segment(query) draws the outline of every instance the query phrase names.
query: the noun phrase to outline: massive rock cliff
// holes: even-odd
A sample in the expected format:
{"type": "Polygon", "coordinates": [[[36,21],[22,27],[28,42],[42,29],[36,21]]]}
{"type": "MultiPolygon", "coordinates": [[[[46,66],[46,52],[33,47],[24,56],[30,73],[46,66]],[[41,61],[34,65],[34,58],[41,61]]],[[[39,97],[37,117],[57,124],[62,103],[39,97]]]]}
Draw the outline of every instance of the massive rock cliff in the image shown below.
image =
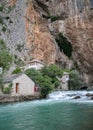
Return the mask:
{"type": "MultiPolygon", "coordinates": [[[[59,33],[62,33],[64,37],[66,37],[71,44],[73,49],[71,60],[72,60],[77,64],[78,68],[87,82],[92,82],[93,70],[92,65],[93,67],[93,0],[5,0],[8,6],[11,6],[12,8],[9,14],[8,14],[12,21],[14,21],[10,24],[12,25],[8,24],[9,32],[2,32],[2,36],[5,40],[10,48],[12,48],[12,52],[16,53],[15,49],[17,44],[21,44],[25,43],[25,49],[21,53],[17,51],[17,54],[23,57],[33,57],[43,61],[48,64],[55,63],[55,61],[67,62],[69,60],[68,59],[64,54],[60,52],[55,39],[58,37],[59,33]]],[[[1,0],[1,4],[5,1],[1,0]]]]}
{"type": "MultiPolygon", "coordinates": [[[[1,38],[3,38],[7,44],[7,45],[10,49],[13,54],[13,55],[17,55],[19,57],[23,60],[29,60],[33,58],[35,58],[44,62],[48,64],[52,64],[55,63],[55,60],[57,56],[57,53],[55,45],[56,43],[48,28],[47,20],[41,17],[38,11],[36,11],[32,0],[7,0],[5,1],[1,1],[1,4],[4,5],[5,10],[1,12],[2,17],[8,16],[11,20],[12,22],[5,21],[5,24],[7,24],[7,30],[1,32],[1,38]],[[6,9],[8,10],[10,11],[6,12],[6,9]]],[[[39,7],[37,7],[38,9],[39,11],[39,7]]]]}
{"type": "MultiPolygon", "coordinates": [[[[93,0],[56,0],[47,0],[49,1],[43,0],[36,0],[39,5],[40,5],[40,2],[46,5],[48,12],[47,16],[54,16],[58,19],[56,21],[51,21],[53,22],[49,24],[50,30],[53,32],[54,36],[58,34],[59,33],[63,33],[63,34],[70,42],[72,46],[73,50],[72,58],[74,62],[76,62],[82,74],[86,81],[87,82],[92,82],[93,80],[92,75],[93,77],[93,0]]],[[[51,17],[49,18],[52,20],[51,17]]]]}

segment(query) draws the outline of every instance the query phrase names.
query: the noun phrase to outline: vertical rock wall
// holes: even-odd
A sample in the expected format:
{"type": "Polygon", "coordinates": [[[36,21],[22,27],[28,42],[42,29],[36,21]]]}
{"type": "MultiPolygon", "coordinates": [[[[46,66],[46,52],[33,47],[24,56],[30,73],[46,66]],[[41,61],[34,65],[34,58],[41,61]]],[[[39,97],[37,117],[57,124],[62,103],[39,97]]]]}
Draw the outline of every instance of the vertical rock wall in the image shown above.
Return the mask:
{"type": "Polygon", "coordinates": [[[32,56],[33,57],[44,62],[48,64],[51,64],[55,62],[56,54],[55,41],[51,35],[49,31],[47,21],[40,16],[40,15],[35,9],[33,5],[33,3],[34,2],[30,1],[26,10],[25,21],[25,25],[26,37],[27,35],[26,40],[27,45],[30,47],[30,53],[32,56]]]}
{"type": "Polygon", "coordinates": [[[71,43],[73,48],[73,59],[78,65],[80,70],[84,77],[87,83],[88,82],[92,82],[93,80],[93,44],[93,0],[62,0],[54,1],[50,0],[47,2],[43,2],[47,5],[50,12],[50,15],[58,16],[66,16],[65,19],[62,19],[62,17],[61,18],[61,19],[56,21],[51,23],[52,29],[52,31],[59,33],[59,32],[63,33],[64,36],[68,38],[68,39],[71,43]],[[50,3],[52,4],[49,4],[50,3]]]}
{"type": "MultiPolygon", "coordinates": [[[[44,62],[48,64],[52,64],[55,63],[55,60],[57,56],[56,52],[57,53],[55,45],[55,40],[52,35],[51,35],[48,27],[47,20],[43,19],[40,15],[38,11],[40,8],[35,4],[33,0],[4,0],[6,1],[1,1],[1,4],[3,4],[8,7],[9,7],[10,11],[9,13],[5,13],[4,15],[9,16],[10,19],[11,17],[12,23],[10,23],[6,22],[7,26],[9,29],[9,31],[7,31],[1,34],[1,38],[3,38],[7,44],[7,45],[10,49],[12,54],[17,56],[24,60],[29,60],[27,59],[35,58],[44,62]],[[24,48],[23,46],[22,51],[17,50],[17,46],[20,45],[24,45],[24,48]],[[36,11],[34,5],[36,6],[37,9],[36,11]]],[[[41,13],[43,11],[42,9],[41,13]]]]}
{"type": "Polygon", "coordinates": [[[6,1],[1,0],[0,2],[3,3],[7,3],[13,7],[10,13],[8,13],[9,17],[12,19],[13,23],[9,24],[8,22],[7,25],[10,31],[5,33],[1,32],[1,36],[6,42],[10,49],[13,54],[16,54],[21,57],[32,57],[40,60],[46,62],[44,63],[50,64],[55,63],[56,58],[58,61],[58,57],[62,58],[63,61],[66,60],[66,57],[58,51],[58,47],[56,46],[55,37],[61,32],[71,42],[73,49],[73,61],[77,62],[78,65],[81,72],[85,78],[86,82],[91,82],[93,81],[92,76],[93,78],[93,0],[4,0],[6,1]],[[17,44],[25,44],[25,46],[22,52],[19,52],[16,48],[17,44]],[[51,16],[60,17],[55,21],[51,21],[51,16]],[[48,18],[43,17],[43,16],[47,16],[48,18]]]}

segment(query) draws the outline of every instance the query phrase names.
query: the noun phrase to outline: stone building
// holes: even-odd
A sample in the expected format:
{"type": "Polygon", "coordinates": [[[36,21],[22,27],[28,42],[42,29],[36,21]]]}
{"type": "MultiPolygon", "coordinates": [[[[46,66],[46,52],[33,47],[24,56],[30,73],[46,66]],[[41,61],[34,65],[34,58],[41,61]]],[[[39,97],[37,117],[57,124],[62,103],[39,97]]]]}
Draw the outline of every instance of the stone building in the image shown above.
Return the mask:
{"type": "Polygon", "coordinates": [[[0,74],[4,73],[3,72],[3,68],[1,66],[0,68],[0,74]]]}
{"type": "Polygon", "coordinates": [[[35,83],[25,74],[15,74],[10,76],[9,76],[5,78],[4,83],[4,88],[11,86],[11,90],[10,95],[12,96],[16,96],[25,95],[23,96],[29,95],[33,95],[35,92],[35,83]]]}
{"type": "Polygon", "coordinates": [[[58,77],[56,78],[60,81],[60,85],[59,88],[62,90],[68,90],[68,87],[69,75],[67,72],[64,72],[62,76],[62,78],[58,78],[58,77]]]}
{"type": "Polygon", "coordinates": [[[34,59],[34,60],[28,62],[26,66],[20,68],[24,70],[22,71],[29,69],[34,69],[39,70],[43,67],[44,67],[45,64],[42,62],[38,60],[34,59]]]}

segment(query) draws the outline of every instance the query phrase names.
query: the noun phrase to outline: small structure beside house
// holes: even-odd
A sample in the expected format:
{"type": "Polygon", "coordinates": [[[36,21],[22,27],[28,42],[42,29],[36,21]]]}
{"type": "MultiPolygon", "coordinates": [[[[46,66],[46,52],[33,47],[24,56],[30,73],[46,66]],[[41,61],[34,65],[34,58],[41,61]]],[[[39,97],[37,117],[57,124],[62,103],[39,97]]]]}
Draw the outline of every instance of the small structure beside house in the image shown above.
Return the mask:
{"type": "Polygon", "coordinates": [[[3,72],[3,68],[1,66],[0,68],[0,74],[4,73],[3,72]]]}
{"type": "Polygon", "coordinates": [[[3,94],[0,88],[0,95],[2,95],[3,94]]]}
{"type": "Polygon", "coordinates": [[[32,95],[34,94],[36,89],[35,88],[35,83],[25,74],[15,74],[10,76],[9,76],[5,78],[4,83],[4,88],[9,87],[10,85],[11,89],[10,95],[13,96],[18,96],[25,95],[23,96],[32,95]]]}
{"type": "Polygon", "coordinates": [[[68,90],[68,87],[69,75],[67,72],[64,72],[62,76],[62,78],[59,78],[57,77],[60,82],[60,89],[64,90],[68,90]]]}
{"type": "Polygon", "coordinates": [[[45,64],[42,62],[38,60],[34,59],[34,60],[28,62],[26,66],[20,68],[24,70],[23,71],[28,69],[32,69],[30,68],[34,69],[39,70],[43,67],[44,67],[45,64]]]}

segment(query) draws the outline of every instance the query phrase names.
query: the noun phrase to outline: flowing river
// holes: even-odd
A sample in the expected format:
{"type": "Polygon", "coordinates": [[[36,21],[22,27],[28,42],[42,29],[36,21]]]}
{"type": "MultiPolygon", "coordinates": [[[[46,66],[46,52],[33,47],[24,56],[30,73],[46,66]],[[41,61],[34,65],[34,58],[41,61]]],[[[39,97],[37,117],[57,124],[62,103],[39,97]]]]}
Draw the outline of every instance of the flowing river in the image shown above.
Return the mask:
{"type": "Polygon", "coordinates": [[[0,130],[93,130],[93,100],[90,100],[90,97],[86,96],[87,93],[92,93],[93,95],[93,91],[89,92],[85,91],[68,91],[64,92],[58,91],[50,94],[47,98],[47,99],[42,100],[38,100],[25,102],[8,104],[0,105],[0,130]],[[81,97],[77,99],[73,99],[77,96],[79,96],[81,97]]]}

